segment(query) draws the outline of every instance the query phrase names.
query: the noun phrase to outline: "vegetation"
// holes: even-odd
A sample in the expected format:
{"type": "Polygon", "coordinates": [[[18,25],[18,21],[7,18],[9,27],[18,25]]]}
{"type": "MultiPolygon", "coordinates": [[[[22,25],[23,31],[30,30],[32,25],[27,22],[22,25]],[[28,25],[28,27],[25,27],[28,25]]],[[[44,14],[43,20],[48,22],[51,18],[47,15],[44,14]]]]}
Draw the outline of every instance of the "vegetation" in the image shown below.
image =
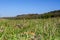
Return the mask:
{"type": "Polygon", "coordinates": [[[60,12],[59,14],[60,11],[55,11],[53,12],[54,11],[43,14],[38,15],[40,14],[33,14],[23,15],[19,15],[15,17],[5,17],[0,19],[0,40],[60,40],[60,15],[59,17],[60,12]],[[9,20],[9,19],[13,19],[14,20],[9,20]],[[57,12],[58,12],[58,13],[57,14],[57,12]],[[15,19],[16,19],[16,20],[15,21],[15,19]],[[17,19],[18,19],[18,20],[17,21],[17,19]],[[21,20],[20,21],[20,19],[21,19],[21,20]]]}
{"type": "Polygon", "coordinates": [[[36,14],[38,13],[34,14],[30,14],[18,15],[15,17],[4,17],[2,18],[9,19],[39,19],[50,18],[56,17],[60,17],[60,10],[54,10],[56,11],[52,11],[42,14],[36,14]]]}
{"type": "Polygon", "coordinates": [[[1,19],[0,22],[0,40],[36,40],[34,39],[39,40],[59,40],[60,38],[60,18],[58,16],[57,18],[53,18],[43,19],[35,19],[37,20],[33,19],[28,20],[30,19],[28,19],[24,20],[26,19],[22,20],[15,20],[1,19]]]}

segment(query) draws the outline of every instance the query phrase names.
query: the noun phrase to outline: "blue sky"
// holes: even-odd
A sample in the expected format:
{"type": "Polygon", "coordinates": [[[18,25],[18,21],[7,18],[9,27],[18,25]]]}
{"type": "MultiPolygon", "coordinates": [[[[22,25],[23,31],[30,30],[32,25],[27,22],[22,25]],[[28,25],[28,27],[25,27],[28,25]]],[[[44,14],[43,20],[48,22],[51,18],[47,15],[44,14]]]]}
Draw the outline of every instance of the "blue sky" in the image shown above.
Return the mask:
{"type": "Polygon", "coordinates": [[[5,15],[5,17],[10,16],[14,16],[22,14],[35,13],[40,13],[38,14],[42,13],[47,12],[54,10],[59,10],[60,8],[60,0],[0,0],[0,17],[4,17],[5,15]]]}

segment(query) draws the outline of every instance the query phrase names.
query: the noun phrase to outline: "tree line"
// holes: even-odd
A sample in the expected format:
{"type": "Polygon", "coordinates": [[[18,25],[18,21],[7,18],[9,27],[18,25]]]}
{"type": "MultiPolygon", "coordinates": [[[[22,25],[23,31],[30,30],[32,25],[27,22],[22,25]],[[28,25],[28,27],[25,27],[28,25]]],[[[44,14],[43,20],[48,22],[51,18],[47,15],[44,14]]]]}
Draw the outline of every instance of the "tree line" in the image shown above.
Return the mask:
{"type": "Polygon", "coordinates": [[[41,19],[45,18],[49,18],[56,17],[60,17],[60,10],[54,10],[56,11],[51,11],[46,13],[40,14],[30,14],[18,15],[14,17],[4,17],[2,18],[9,19],[38,19],[43,18],[41,19]]]}

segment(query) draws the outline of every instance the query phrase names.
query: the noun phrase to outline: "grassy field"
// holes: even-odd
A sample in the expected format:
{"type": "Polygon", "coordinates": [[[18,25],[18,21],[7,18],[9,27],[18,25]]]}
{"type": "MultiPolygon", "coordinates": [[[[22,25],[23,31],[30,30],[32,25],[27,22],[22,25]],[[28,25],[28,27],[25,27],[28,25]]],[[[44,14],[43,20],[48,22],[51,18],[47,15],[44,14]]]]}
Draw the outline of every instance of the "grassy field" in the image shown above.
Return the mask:
{"type": "Polygon", "coordinates": [[[60,40],[60,18],[49,18],[47,19],[31,19],[27,20],[29,19],[24,20],[26,19],[22,20],[12,20],[4,19],[0,19],[0,40],[60,40]]]}

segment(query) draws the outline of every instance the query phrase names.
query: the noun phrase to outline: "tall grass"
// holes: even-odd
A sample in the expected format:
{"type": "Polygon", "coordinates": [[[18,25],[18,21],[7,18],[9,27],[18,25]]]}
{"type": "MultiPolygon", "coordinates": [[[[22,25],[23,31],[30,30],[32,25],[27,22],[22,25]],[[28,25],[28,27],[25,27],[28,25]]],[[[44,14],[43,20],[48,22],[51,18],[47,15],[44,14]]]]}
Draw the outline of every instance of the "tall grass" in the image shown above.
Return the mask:
{"type": "Polygon", "coordinates": [[[59,40],[60,38],[60,18],[50,18],[46,19],[33,19],[27,20],[29,19],[19,20],[15,20],[1,19],[0,22],[0,40],[59,40]],[[22,28],[21,29],[21,27],[22,27],[22,28]]]}

